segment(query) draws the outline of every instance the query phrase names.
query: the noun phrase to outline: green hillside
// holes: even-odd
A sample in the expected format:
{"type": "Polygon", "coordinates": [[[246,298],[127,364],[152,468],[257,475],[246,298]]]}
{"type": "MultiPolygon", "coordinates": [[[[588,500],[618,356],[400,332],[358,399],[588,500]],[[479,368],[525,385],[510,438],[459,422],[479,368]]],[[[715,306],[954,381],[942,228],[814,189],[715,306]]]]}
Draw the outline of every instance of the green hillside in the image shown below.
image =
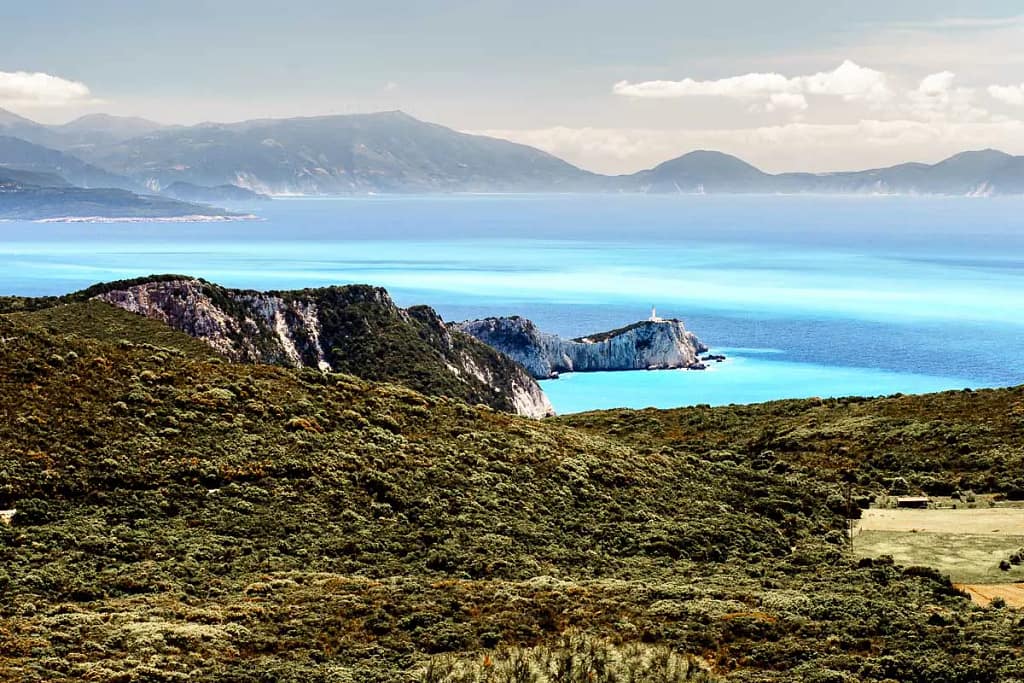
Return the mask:
{"type": "Polygon", "coordinates": [[[1022,618],[1012,609],[975,607],[934,571],[846,557],[840,470],[872,463],[863,491],[883,478],[917,470],[874,458],[877,445],[903,428],[904,443],[949,444],[961,459],[934,462],[932,474],[970,460],[950,434],[993,455],[1000,440],[1011,455],[1020,451],[1019,390],[841,403],[792,402],[755,408],[601,414],[539,422],[342,374],[225,362],[196,341],[153,322],[94,302],[0,316],[0,510],[16,510],[8,524],[0,522],[0,679],[15,681],[665,681],[1007,681],[1024,679],[1022,618]],[[834,468],[817,466],[840,452],[834,468]]]}

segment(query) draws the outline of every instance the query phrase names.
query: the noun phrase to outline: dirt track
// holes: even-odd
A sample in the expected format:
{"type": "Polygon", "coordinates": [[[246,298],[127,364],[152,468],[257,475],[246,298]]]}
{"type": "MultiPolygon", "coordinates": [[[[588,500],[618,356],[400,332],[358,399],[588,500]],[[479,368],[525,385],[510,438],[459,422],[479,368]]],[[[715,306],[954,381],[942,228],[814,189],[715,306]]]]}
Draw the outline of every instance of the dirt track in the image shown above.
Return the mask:
{"type": "Polygon", "coordinates": [[[1024,582],[1014,584],[954,584],[957,588],[969,594],[973,601],[983,606],[988,606],[995,597],[1002,597],[1008,606],[1019,608],[1024,606],[1024,582]]]}

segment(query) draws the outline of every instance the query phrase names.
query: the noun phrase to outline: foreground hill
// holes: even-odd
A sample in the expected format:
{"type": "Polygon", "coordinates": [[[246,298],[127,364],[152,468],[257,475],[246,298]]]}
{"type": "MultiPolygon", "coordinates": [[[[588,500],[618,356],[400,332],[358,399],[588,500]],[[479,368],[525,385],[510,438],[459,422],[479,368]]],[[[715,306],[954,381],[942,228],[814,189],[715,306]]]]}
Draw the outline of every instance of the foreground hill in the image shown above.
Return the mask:
{"type": "MultiPolygon", "coordinates": [[[[484,681],[1009,681],[1022,679],[1020,617],[1010,610],[976,608],[932,570],[900,568],[885,560],[853,562],[844,552],[843,489],[803,460],[800,449],[842,454],[854,468],[904,416],[905,439],[931,423],[928,452],[952,434],[966,434],[958,459],[999,440],[1019,444],[1021,391],[1007,390],[872,401],[790,402],[745,408],[596,413],[559,421],[534,421],[333,372],[226,362],[209,346],[153,320],[95,301],[57,306],[25,301],[41,310],[0,315],[0,520],[0,679],[15,681],[484,681]],[[761,431],[775,448],[760,450],[747,436],[761,431]]],[[[960,461],[934,462],[935,472],[960,461]]],[[[871,477],[854,494],[871,491],[871,477]]]]}
{"type": "Polygon", "coordinates": [[[876,492],[895,491],[947,496],[957,490],[1001,494],[1013,500],[1024,500],[1024,386],[1009,389],[947,392],[925,396],[897,395],[875,399],[853,397],[836,400],[792,400],[717,408],[699,407],[669,410],[617,410],[570,415],[559,419],[566,424],[600,434],[612,432],[624,441],[651,448],[666,446],[683,448],[711,459],[722,453],[741,453],[744,459],[757,459],[766,454],[814,472],[822,481],[853,481],[876,492]]]}

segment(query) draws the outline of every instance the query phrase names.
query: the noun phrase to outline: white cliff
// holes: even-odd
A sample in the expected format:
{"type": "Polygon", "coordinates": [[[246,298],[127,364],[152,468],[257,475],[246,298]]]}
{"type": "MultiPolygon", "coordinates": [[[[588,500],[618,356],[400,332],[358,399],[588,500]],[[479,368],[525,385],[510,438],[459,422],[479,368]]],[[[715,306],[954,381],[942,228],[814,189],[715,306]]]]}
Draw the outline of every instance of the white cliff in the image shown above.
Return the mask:
{"type": "Polygon", "coordinates": [[[457,323],[458,329],[480,340],[521,364],[535,378],[548,378],[564,372],[573,372],[701,367],[698,356],[708,348],[677,319],[659,319],[654,314],[650,319],[611,331],[570,340],[539,330],[533,322],[519,317],[493,318],[457,323]]]}

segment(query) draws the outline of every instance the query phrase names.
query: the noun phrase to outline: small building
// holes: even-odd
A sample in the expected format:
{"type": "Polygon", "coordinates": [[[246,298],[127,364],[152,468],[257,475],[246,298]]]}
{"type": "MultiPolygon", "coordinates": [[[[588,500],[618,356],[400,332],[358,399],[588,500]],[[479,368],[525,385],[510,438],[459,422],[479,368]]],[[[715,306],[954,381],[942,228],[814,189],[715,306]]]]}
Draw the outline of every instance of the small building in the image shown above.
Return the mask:
{"type": "Polygon", "coordinates": [[[896,498],[896,506],[899,508],[914,508],[923,509],[928,507],[930,500],[927,496],[905,496],[896,498]]]}

